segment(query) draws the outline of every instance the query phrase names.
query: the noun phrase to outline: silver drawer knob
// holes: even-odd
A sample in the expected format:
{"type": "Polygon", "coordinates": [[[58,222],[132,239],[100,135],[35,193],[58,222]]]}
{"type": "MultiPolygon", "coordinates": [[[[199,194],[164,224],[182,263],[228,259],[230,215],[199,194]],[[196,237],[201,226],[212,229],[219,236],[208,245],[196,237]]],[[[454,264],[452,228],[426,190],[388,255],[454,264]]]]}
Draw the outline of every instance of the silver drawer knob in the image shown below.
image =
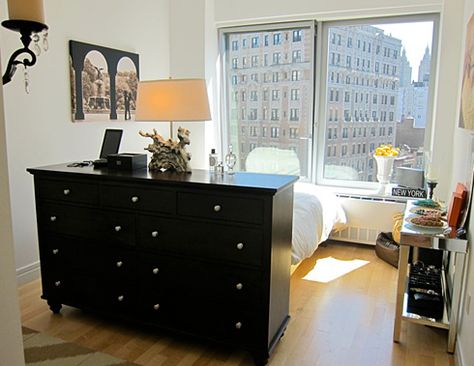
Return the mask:
{"type": "Polygon", "coordinates": [[[116,267],[120,268],[121,266],[122,268],[123,262],[122,261],[118,261],[117,263],[116,261],[116,267]]]}
{"type": "Polygon", "coordinates": [[[50,219],[51,222],[55,222],[57,219],[57,217],[55,216],[51,216],[50,219]]]}
{"type": "Polygon", "coordinates": [[[122,229],[121,226],[115,226],[115,228],[114,228],[116,232],[122,231],[120,230],[122,229]]]}
{"type": "Polygon", "coordinates": [[[214,209],[215,212],[220,212],[222,208],[221,205],[215,205],[213,209],[214,209]]]}
{"type": "Polygon", "coordinates": [[[238,250],[242,250],[244,248],[244,244],[242,243],[238,243],[236,247],[237,247],[238,250]]]}
{"type": "Polygon", "coordinates": [[[155,238],[158,237],[159,233],[158,231],[153,231],[151,234],[151,236],[155,238]]]}
{"type": "Polygon", "coordinates": [[[154,310],[158,310],[160,307],[160,305],[158,304],[154,304],[156,305],[153,305],[154,310]]]}
{"type": "Polygon", "coordinates": [[[69,195],[70,193],[70,189],[64,189],[63,191],[64,195],[69,195]]]}
{"type": "Polygon", "coordinates": [[[242,323],[241,322],[237,322],[235,325],[236,330],[237,329],[241,329],[242,327],[242,323]]]}
{"type": "Polygon", "coordinates": [[[124,296],[122,295],[121,295],[117,297],[117,299],[120,303],[121,302],[124,300],[124,296]]]}
{"type": "Polygon", "coordinates": [[[155,273],[155,275],[159,273],[159,268],[154,268],[152,271],[154,275],[155,273]]]}
{"type": "Polygon", "coordinates": [[[59,250],[57,249],[53,249],[52,252],[54,255],[58,254],[59,250]]]}
{"type": "Polygon", "coordinates": [[[57,287],[59,287],[61,285],[61,281],[57,281],[53,284],[57,287]]]}
{"type": "Polygon", "coordinates": [[[137,196],[133,196],[132,198],[131,196],[131,200],[134,204],[135,203],[139,201],[139,197],[137,196]]]}
{"type": "Polygon", "coordinates": [[[237,291],[238,290],[242,290],[243,288],[243,284],[242,283],[238,283],[236,286],[237,291]]]}

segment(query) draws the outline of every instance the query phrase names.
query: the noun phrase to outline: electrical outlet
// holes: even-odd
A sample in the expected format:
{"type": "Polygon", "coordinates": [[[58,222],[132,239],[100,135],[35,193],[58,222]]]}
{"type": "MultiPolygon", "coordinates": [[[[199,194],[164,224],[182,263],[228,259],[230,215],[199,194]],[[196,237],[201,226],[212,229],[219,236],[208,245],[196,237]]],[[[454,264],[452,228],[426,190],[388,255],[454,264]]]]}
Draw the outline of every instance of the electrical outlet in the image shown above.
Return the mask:
{"type": "Polygon", "coordinates": [[[467,298],[466,305],[466,313],[468,316],[470,312],[471,296],[469,293],[467,298]]]}

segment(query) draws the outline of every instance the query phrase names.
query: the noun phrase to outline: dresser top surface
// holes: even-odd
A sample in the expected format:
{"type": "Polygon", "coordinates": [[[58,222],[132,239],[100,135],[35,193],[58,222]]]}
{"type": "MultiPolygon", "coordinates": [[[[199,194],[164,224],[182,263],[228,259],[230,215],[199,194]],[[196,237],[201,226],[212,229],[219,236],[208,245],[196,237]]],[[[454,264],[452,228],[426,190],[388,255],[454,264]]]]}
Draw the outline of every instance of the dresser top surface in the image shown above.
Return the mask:
{"type": "Polygon", "coordinates": [[[238,188],[262,190],[276,192],[296,182],[300,178],[296,176],[240,172],[230,175],[226,173],[222,175],[211,173],[207,170],[194,170],[190,173],[162,172],[158,172],[150,171],[146,168],[128,171],[117,170],[105,168],[96,169],[91,166],[79,167],[68,167],[66,162],[65,164],[52,165],[27,169],[27,171],[34,175],[44,175],[62,177],[90,177],[96,179],[132,181],[138,181],[153,182],[165,185],[173,185],[177,186],[188,185],[212,185],[222,187],[240,189],[238,188]]]}

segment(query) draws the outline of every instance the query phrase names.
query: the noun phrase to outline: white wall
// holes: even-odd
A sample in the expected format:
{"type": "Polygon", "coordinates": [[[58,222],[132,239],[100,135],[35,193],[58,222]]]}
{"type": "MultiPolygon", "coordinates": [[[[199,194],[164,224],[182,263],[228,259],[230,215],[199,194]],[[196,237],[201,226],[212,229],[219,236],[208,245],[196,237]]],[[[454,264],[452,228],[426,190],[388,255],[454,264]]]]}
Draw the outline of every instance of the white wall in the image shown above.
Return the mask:
{"type": "MultiPolygon", "coordinates": [[[[170,3],[170,47],[169,51],[170,63],[170,76],[174,78],[205,78],[205,13],[206,9],[205,4],[205,0],[172,0],[170,3]]],[[[180,125],[189,129],[191,133],[190,137],[191,143],[187,150],[192,154],[191,163],[191,167],[195,169],[206,169],[205,133],[206,126],[212,122],[192,122],[190,123],[175,123],[176,128],[180,125]]]]}
{"type": "MultiPolygon", "coordinates": [[[[8,155],[11,189],[13,228],[16,256],[16,267],[22,274],[38,261],[36,224],[32,176],[25,172],[25,168],[98,157],[104,129],[110,127],[124,128],[121,151],[132,152],[142,152],[148,141],[138,135],[138,129],[151,130],[154,126],[163,134],[168,134],[168,125],[163,123],[156,124],[127,122],[71,123],[68,40],[77,40],[138,53],[140,57],[140,75],[142,80],[169,77],[169,0],[142,0],[138,3],[127,0],[111,0],[107,1],[87,0],[77,1],[45,0],[46,21],[49,26],[50,50],[39,57],[37,65],[30,69],[31,93],[26,95],[23,88],[23,72],[19,70],[11,83],[5,86],[4,91],[8,155]]],[[[2,28],[0,32],[3,64],[5,65],[10,54],[21,45],[18,34],[2,28]]],[[[6,14],[6,0],[0,0],[0,14],[6,14]]]]}
{"type": "MultiPolygon", "coordinates": [[[[474,294],[474,256],[473,251],[474,229],[474,211],[472,208],[468,232],[468,239],[470,243],[470,251],[468,255],[468,264],[465,272],[466,280],[462,305],[462,309],[457,347],[456,351],[459,361],[459,365],[465,366],[474,364],[474,349],[471,342],[474,338],[474,304],[472,303],[474,294]],[[468,306],[469,299],[471,296],[471,304],[468,306]]],[[[455,132],[453,142],[453,163],[453,170],[451,186],[454,188],[457,182],[469,182],[472,176],[474,159],[472,154],[474,147],[474,132],[458,128],[455,128],[455,132]]],[[[462,35],[462,50],[459,54],[458,76],[457,80],[458,92],[454,101],[458,108],[458,112],[455,117],[455,122],[459,121],[459,106],[462,70],[464,51],[465,27],[469,19],[474,12],[474,0],[465,0],[465,5],[463,9],[463,14],[458,18],[461,22],[463,28],[462,35]]]]}
{"type": "Polygon", "coordinates": [[[19,365],[24,365],[20,318],[16,281],[12,228],[11,221],[10,196],[9,188],[7,158],[3,94],[3,86],[0,90],[0,208],[0,290],[0,366],[19,365]]]}

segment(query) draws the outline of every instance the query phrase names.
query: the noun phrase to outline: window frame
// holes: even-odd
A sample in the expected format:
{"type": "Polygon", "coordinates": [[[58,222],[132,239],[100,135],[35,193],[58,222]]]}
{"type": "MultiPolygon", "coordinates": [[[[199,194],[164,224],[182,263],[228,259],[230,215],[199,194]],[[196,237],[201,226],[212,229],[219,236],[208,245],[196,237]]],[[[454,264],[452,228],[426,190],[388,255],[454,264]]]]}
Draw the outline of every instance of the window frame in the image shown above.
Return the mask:
{"type": "MultiPolygon", "coordinates": [[[[221,126],[220,141],[221,151],[227,151],[229,138],[230,128],[229,123],[231,116],[231,108],[228,108],[227,104],[229,89],[229,84],[232,85],[231,80],[227,80],[226,75],[226,66],[230,61],[231,57],[228,57],[227,51],[231,50],[232,43],[227,44],[226,34],[231,33],[238,34],[238,33],[261,32],[274,32],[280,30],[292,30],[292,28],[309,28],[310,36],[312,40],[313,53],[315,53],[317,48],[316,37],[316,21],[312,20],[303,20],[274,23],[269,23],[254,25],[248,25],[224,27],[218,29],[219,53],[221,60],[219,67],[220,79],[222,82],[219,102],[221,113],[221,126]]],[[[308,113],[310,117],[308,128],[308,136],[299,136],[293,141],[302,140],[307,140],[308,147],[306,152],[308,176],[301,176],[299,180],[308,181],[312,181],[314,174],[313,169],[315,156],[314,154],[315,148],[314,131],[315,115],[314,110],[315,106],[313,102],[313,105],[308,106],[308,113]]],[[[316,94],[315,81],[315,68],[316,58],[312,57],[310,61],[311,65],[309,79],[312,84],[312,92],[309,96],[308,100],[314,100],[316,94]]],[[[270,105],[268,112],[268,122],[278,123],[281,118],[280,112],[278,120],[271,120],[272,109],[270,105]]],[[[301,74],[297,81],[291,79],[294,70],[290,68],[289,80],[297,82],[301,80],[301,74]]],[[[262,132],[262,136],[271,136],[270,125],[265,133],[262,132]]],[[[268,43],[273,45],[273,37],[268,37],[268,43]]],[[[261,47],[265,47],[266,38],[263,38],[261,47]]],[[[273,75],[269,78],[273,81],[273,75]]],[[[291,38],[293,35],[293,31],[291,31],[291,38]]],[[[281,130],[278,135],[281,136],[281,130]]],[[[268,98],[271,99],[271,94],[268,98]]]]}
{"type": "MultiPolygon", "coordinates": [[[[313,105],[308,107],[312,120],[309,129],[309,136],[299,136],[298,139],[307,139],[309,145],[308,152],[308,177],[303,177],[314,183],[327,186],[360,189],[372,189],[377,187],[378,183],[374,182],[328,179],[324,178],[324,162],[327,156],[327,151],[337,147],[331,143],[326,146],[326,131],[328,127],[326,123],[328,112],[327,74],[329,59],[328,51],[330,40],[327,35],[330,27],[338,26],[369,25],[429,21],[433,22],[433,37],[431,47],[431,56],[430,74],[434,76],[430,80],[428,98],[424,143],[425,150],[430,151],[433,132],[434,99],[437,82],[437,58],[439,42],[440,12],[428,12],[426,13],[376,17],[362,17],[355,19],[343,20],[321,20],[313,19],[298,21],[268,23],[264,24],[223,27],[218,29],[220,62],[220,72],[222,83],[220,96],[221,116],[221,151],[227,151],[228,145],[230,109],[227,105],[229,84],[232,85],[231,80],[226,79],[226,65],[231,61],[226,52],[232,48],[232,43],[226,44],[226,33],[244,33],[264,31],[274,31],[295,28],[310,28],[313,36],[313,54],[310,79],[313,84],[313,105]]],[[[265,47],[266,42],[273,43],[273,39],[262,39],[260,47],[265,47]]],[[[381,71],[379,63],[375,61],[370,67],[381,71]]],[[[374,46],[370,53],[384,52],[374,46]]],[[[298,82],[292,78],[294,70],[290,69],[289,80],[298,82]]],[[[347,78],[341,81],[342,90],[347,82],[347,78]]],[[[351,38],[353,48],[357,46],[351,38]]],[[[271,108],[268,112],[269,118],[271,114],[271,108]]],[[[352,60],[352,66],[354,68],[354,60],[352,60]]],[[[339,117],[344,120],[344,115],[339,117]]],[[[331,156],[335,156],[333,150],[331,156]]]]}
{"type": "Polygon", "coordinates": [[[430,151],[433,127],[434,100],[436,84],[437,84],[436,78],[437,58],[439,39],[439,27],[440,13],[427,13],[425,14],[420,14],[367,18],[361,18],[349,20],[322,21],[317,23],[318,30],[315,53],[316,61],[315,75],[320,75],[319,80],[315,80],[315,94],[319,94],[319,99],[314,99],[315,107],[315,115],[317,120],[315,123],[315,140],[314,145],[316,149],[313,161],[314,163],[312,170],[313,174],[311,181],[315,183],[327,186],[360,189],[375,189],[379,186],[377,182],[355,181],[324,178],[324,165],[326,150],[326,140],[325,131],[327,127],[326,122],[327,118],[326,111],[328,104],[327,81],[328,65],[330,61],[328,57],[330,40],[328,36],[330,27],[339,26],[374,25],[380,24],[401,23],[428,21],[433,21],[433,37],[431,47],[431,56],[430,74],[435,77],[430,78],[427,109],[427,122],[425,127],[424,146],[426,151],[430,151]]]}

